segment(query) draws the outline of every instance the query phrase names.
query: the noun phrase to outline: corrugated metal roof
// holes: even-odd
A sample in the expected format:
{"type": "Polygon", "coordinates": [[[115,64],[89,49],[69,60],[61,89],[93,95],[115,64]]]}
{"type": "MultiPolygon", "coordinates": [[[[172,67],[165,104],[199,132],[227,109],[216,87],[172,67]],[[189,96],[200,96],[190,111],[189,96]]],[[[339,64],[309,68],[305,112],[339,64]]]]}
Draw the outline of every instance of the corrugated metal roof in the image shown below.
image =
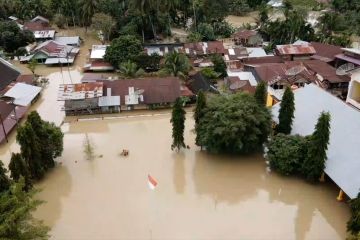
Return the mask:
{"type": "Polygon", "coordinates": [[[276,48],[277,52],[281,55],[295,55],[312,54],[316,54],[316,51],[313,46],[309,45],[296,45],[291,44],[287,45],[277,45],[276,48]]]}
{"type": "Polygon", "coordinates": [[[14,103],[15,105],[24,106],[28,106],[41,91],[41,88],[36,86],[30,85],[23,83],[16,83],[11,89],[4,94],[4,96],[9,97],[14,99],[14,103]]]}
{"type": "MultiPolygon", "coordinates": [[[[309,84],[304,87],[294,91],[295,101],[295,116],[292,128],[292,133],[305,136],[313,133],[315,125],[319,116],[322,111],[328,111],[331,115],[331,130],[329,147],[327,153],[327,158],[325,173],[351,198],[356,198],[360,188],[360,151],[358,137],[360,134],[360,124],[357,123],[360,118],[360,112],[353,108],[334,96],[314,84],[309,84]]],[[[272,109],[273,117],[277,120],[280,104],[276,104],[272,109]]]]}

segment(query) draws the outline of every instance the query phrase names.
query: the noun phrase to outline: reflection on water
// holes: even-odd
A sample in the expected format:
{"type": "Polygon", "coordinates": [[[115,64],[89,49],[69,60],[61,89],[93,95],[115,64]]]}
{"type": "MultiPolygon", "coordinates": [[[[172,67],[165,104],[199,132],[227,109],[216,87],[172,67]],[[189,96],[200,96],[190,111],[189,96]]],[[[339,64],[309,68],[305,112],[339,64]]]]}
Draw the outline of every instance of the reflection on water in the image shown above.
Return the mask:
{"type": "MultiPolygon", "coordinates": [[[[336,201],[336,189],[326,184],[310,185],[299,179],[281,177],[266,172],[266,166],[261,156],[237,157],[210,155],[191,144],[190,148],[177,153],[171,152],[171,128],[168,116],[157,116],[115,120],[105,120],[71,123],[64,129],[70,129],[65,135],[65,153],[59,160],[63,165],[52,173],[39,185],[44,188],[40,196],[49,203],[39,208],[37,215],[52,227],[53,239],[248,239],[345,239],[345,225],[349,215],[347,206],[336,201]],[[96,147],[96,155],[104,155],[91,161],[85,159],[82,147],[86,131],[96,147]],[[160,183],[154,191],[147,189],[147,174],[151,174],[160,183]],[[122,149],[129,149],[130,154],[127,158],[119,155],[122,149]]],[[[185,138],[187,143],[194,143],[194,136],[191,131],[193,122],[188,115],[185,138]]]]}

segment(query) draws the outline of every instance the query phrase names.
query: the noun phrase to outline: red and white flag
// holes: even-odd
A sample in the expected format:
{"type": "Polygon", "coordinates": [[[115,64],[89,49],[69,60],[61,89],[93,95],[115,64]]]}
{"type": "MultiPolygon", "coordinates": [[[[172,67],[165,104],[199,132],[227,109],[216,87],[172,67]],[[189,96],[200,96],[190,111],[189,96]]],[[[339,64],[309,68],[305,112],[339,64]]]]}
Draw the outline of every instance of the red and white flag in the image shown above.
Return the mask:
{"type": "Polygon", "coordinates": [[[155,189],[158,183],[157,182],[149,173],[148,178],[148,184],[150,189],[153,190],[155,189]]]}

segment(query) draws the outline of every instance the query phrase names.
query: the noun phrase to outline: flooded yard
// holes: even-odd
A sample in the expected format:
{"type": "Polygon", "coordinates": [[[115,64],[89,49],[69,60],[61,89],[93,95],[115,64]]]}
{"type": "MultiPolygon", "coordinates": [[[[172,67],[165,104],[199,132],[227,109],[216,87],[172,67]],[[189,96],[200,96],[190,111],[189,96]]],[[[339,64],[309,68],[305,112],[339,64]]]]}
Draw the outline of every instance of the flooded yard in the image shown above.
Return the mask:
{"type": "MultiPolygon", "coordinates": [[[[47,202],[38,209],[35,215],[51,228],[52,239],[66,240],[71,239],[245,239],[344,239],[346,235],[346,222],[349,218],[349,210],[346,204],[336,202],[337,188],[329,184],[310,185],[299,179],[284,178],[268,171],[262,156],[235,157],[219,155],[210,155],[194,146],[193,122],[191,114],[187,114],[185,139],[190,148],[177,153],[170,150],[171,138],[170,111],[144,111],[128,117],[110,120],[76,121],[72,118],[64,119],[64,114],[61,110],[62,103],[56,100],[58,85],[62,83],[78,82],[82,74],[75,68],[60,73],[58,68],[49,68],[48,76],[50,83],[42,94],[41,99],[31,108],[38,110],[42,117],[61,126],[65,134],[63,156],[57,159],[58,166],[46,175],[45,179],[37,185],[43,191],[37,196],[47,202]],[[94,148],[94,160],[87,160],[84,151],[84,142],[87,134],[94,148]],[[156,190],[150,190],[148,186],[148,173],[158,181],[156,190]],[[119,155],[123,149],[128,149],[130,154],[126,157],[119,155]]],[[[15,131],[10,135],[10,143],[0,146],[0,158],[7,166],[12,152],[18,152],[19,148],[15,141],[15,131]]],[[[38,71],[47,71],[41,66],[38,71]]],[[[135,114],[130,112],[117,115],[135,114]]]]}

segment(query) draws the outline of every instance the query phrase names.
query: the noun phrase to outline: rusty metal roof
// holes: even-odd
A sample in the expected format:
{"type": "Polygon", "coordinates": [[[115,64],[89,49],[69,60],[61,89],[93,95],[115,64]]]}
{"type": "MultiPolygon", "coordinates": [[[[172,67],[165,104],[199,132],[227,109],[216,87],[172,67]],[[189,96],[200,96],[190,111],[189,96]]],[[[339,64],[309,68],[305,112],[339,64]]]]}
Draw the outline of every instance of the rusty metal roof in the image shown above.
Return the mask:
{"type": "Polygon", "coordinates": [[[279,55],[297,55],[316,54],[316,51],[314,47],[310,45],[294,45],[290,44],[288,45],[278,45],[277,44],[276,49],[279,55]]]}

